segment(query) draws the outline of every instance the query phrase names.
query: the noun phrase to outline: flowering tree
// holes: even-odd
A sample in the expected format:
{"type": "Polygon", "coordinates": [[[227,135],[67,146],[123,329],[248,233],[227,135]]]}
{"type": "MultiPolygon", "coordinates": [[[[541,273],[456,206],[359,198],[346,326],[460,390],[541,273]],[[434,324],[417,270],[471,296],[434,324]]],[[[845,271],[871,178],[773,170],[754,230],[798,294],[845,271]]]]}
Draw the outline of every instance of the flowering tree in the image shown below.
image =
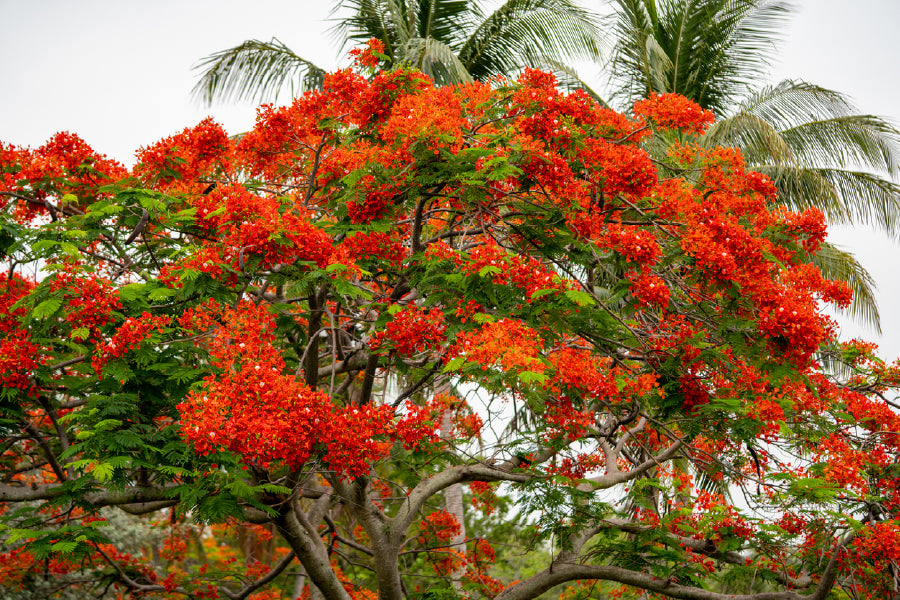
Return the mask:
{"type": "Polygon", "coordinates": [[[823,599],[837,587],[852,597],[885,598],[895,593],[900,544],[897,466],[900,425],[890,394],[900,375],[862,342],[839,345],[821,303],[845,306],[851,298],[845,283],[825,280],[809,262],[827,233],[820,212],[779,209],[771,180],[745,169],[739,151],[695,144],[713,117],[679,95],[654,96],[635,105],[632,117],[605,110],[581,93],[561,94],[551,75],[527,69],[518,81],[437,88],[422,74],[401,69],[364,76],[373,48],[357,54],[357,70],[339,71],[288,107],[262,106],[253,130],[234,140],[210,120],[140,150],[133,170],[95,153],[75,135],[59,133],[36,151],[0,145],[0,192],[4,201],[0,247],[7,267],[0,296],[3,552],[3,584],[26,587],[47,572],[100,593],[139,594],[149,598],[280,598],[281,574],[303,569],[306,593],[331,599],[396,598],[440,591],[510,600],[531,599],[561,584],[579,598],[598,590],[621,598],[640,590],[671,598],[823,599]],[[552,554],[538,572],[510,582],[499,578],[491,529],[452,544],[462,525],[441,507],[444,489],[464,483],[477,513],[488,514],[497,500],[511,497],[528,528],[520,539],[552,554]],[[111,506],[135,515],[158,514],[171,530],[160,555],[125,552],[102,517],[111,506]],[[198,534],[191,522],[225,524],[269,545],[242,565],[212,542],[225,525],[198,534]]]}

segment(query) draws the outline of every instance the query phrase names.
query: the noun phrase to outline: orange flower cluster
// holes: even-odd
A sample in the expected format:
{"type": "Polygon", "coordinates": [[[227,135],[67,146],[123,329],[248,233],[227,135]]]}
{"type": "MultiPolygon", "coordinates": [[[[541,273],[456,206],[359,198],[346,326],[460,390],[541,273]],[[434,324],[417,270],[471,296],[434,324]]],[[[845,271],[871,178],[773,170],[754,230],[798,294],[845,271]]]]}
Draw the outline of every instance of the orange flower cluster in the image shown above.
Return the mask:
{"type": "Polygon", "coordinates": [[[480,329],[458,335],[454,346],[450,348],[445,356],[445,362],[457,356],[463,357],[468,362],[479,364],[483,370],[494,369],[504,372],[514,372],[526,371],[541,372],[547,367],[539,357],[542,344],[539,335],[519,320],[503,319],[495,322],[485,323],[480,329]]]}
{"type": "Polygon", "coordinates": [[[432,352],[445,341],[446,324],[443,312],[437,308],[433,308],[427,311],[418,306],[412,305],[398,311],[384,329],[375,333],[369,342],[370,347],[378,352],[381,347],[387,345],[400,355],[406,357],[411,357],[415,354],[427,351],[432,352]]]}
{"type": "Polygon", "coordinates": [[[635,115],[643,117],[652,122],[656,127],[667,129],[677,129],[698,135],[703,134],[714,121],[715,117],[711,111],[702,109],[694,102],[678,94],[670,93],[659,95],[652,91],[648,98],[635,102],[633,109],[635,115]]]}

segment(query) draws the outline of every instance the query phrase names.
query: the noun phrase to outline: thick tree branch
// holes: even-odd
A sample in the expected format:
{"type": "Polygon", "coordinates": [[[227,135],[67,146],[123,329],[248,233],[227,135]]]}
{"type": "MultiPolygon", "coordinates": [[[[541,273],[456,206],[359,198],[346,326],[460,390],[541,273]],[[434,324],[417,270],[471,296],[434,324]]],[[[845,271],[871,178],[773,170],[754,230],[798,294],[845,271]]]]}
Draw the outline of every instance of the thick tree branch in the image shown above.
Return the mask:
{"type": "MultiPolygon", "coordinates": [[[[161,500],[171,500],[168,495],[175,486],[144,487],[113,491],[101,490],[79,493],[79,499],[97,507],[110,506],[130,505],[161,500]]],[[[39,485],[0,485],[0,501],[7,502],[23,502],[54,499],[69,493],[63,486],[52,484],[41,484],[39,485]]]]}
{"type": "Polygon", "coordinates": [[[303,512],[296,505],[296,501],[291,501],[289,506],[284,506],[276,522],[281,534],[291,547],[306,571],[310,579],[328,600],[351,600],[350,596],[344,589],[331,567],[327,551],[317,532],[308,522],[303,512]]]}
{"type": "Polygon", "coordinates": [[[526,580],[507,588],[497,596],[495,600],[530,600],[557,585],[571,581],[586,579],[598,579],[626,584],[672,598],[684,600],[825,600],[834,585],[838,572],[838,556],[853,538],[852,532],[835,548],[818,584],[811,594],[801,594],[792,590],[735,595],[718,593],[699,588],[681,585],[667,579],[661,579],[649,574],[607,565],[595,565],[583,564],[569,552],[562,552],[548,569],[526,580]]]}

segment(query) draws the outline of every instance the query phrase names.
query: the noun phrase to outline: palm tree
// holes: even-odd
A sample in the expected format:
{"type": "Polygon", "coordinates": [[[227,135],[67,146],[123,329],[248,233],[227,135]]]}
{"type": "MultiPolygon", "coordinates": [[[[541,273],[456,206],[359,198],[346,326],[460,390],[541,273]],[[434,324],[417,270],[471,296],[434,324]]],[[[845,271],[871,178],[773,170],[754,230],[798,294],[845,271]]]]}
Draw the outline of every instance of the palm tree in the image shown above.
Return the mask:
{"type": "MultiPolygon", "coordinates": [[[[375,37],[385,43],[385,52],[392,64],[413,66],[432,76],[440,84],[485,79],[494,75],[512,75],[526,65],[550,67],[573,81],[573,71],[566,66],[567,61],[580,58],[598,60],[601,54],[597,17],[573,0],[508,0],[488,14],[484,2],[467,0],[336,0],[335,13],[346,14],[333,30],[343,47],[375,37]]],[[[249,40],[235,47],[217,52],[203,59],[197,67],[201,74],[193,92],[204,103],[228,100],[272,100],[283,88],[312,89],[321,86],[326,71],[295,53],[278,39],[267,41],[249,40]]]]}
{"type": "MultiPolygon", "coordinates": [[[[896,182],[900,144],[900,132],[882,118],[861,114],[843,94],[801,81],[784,81],[774,86],[758,87],[777,49],[780,31],[791,11],[790,3],[778,0],[614,0],[617,44],[609,75],[616,93],[612,102],[625,103],[655,93],[678,92],[717,114],[717,122],[700,141],[707,146],[736,146],[742,149],[748,166],[771,177],[779,190],[779,201],[796,210],[816,205],[832,224],[872,224],[895,236],[900,224],[900,187],[896,182]]],[[[828,277],[849,281],[857,298],[850,310],[851,315],[880,330],[871,277],[849,254],[827,245],[814,260],[828,277]]]]}

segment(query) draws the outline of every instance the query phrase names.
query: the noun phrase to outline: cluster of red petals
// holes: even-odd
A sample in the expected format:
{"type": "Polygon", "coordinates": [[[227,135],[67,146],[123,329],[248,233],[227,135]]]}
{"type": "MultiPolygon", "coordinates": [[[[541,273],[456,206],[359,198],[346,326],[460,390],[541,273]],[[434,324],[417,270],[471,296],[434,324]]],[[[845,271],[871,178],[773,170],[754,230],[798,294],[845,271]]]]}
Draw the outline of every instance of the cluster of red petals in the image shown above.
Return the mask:
{"type": "Polygon", "coordinates": [[[171,322],[171,318],[166,316],[155,316],[145,311],[140,317],[128,317],[106,344],[99,346],[91,361],[92,365],[98,377],[102,377],[102,369],[110,360],[114,360],[123,356],[140,345],[151,333],[154,328],[160,332],[171,322]]]}
{"type": "Polygon", "coordinates": [[[73,266],[68,266],[57,274],[49,287],[51,292],[60,297],[68,304],[65,319],[73,329],[84,328],[88,330],[88,338],[96,341],[100,341],[101,329],[114,321],[113,312],[123,308],[118,293],[110,281],[98,276],[78,273],[73,266]]]}
{"type": "Polygon", "coordinates": [[[24,306],[13,307],[24,297],[31,293],[35,286],[35,282],[14,272],[11,276],[0,277],[0,333],[5,333],[16,330],[20,325],[20,319],[28,314],[28,308],[24,306]]]}
{"type": "Polygon", "coordinates": [[[635,298],[642,304],[649,306],[655,306],[663,309],[667,307],[670,301],[671,293],[664,280],[657,276],[650,274],[645,271],[635,278],[630,280],[632,281],[631,291],[635,298]]]}
{"type": "Polygon", "coordinates": [[[535,292],[546,290],[564,291],[570,289],[567,281],[561,278],[532,256],[509,253],[494,243],[487,243],[476,247],[469,252],[468,256],[454,250],[444,243],[434,243],[426,250],[426,258],[433,260],[450,260],[460,272],[468,276],[481,276],[489,278],[496,285],[513,285],[523,291],[526,299],[530,299],[535,292]]]}
{"type": "Polygon", "coordinates": [[[28,313],[27,306],[12,307],[34,289],[35,282],[16,274],[0,278],[0,386],[35,392],[31,380],[31,374],[43,361],[39,347],[30,342],[30,332],[20,327],[20,319],[28,313]]]}
{"type": "Polygon", "coordinates": [[[55,133],[44,145],[34,150],[0,143],[0,192],[14,192],[11,196],[0,195],[0,208],[5,208],[10,198],[16,199],[13,213],[20,222],[29,222],[39,216],[46,216],[66,202],[82,203],[83,198],[91,197],[99,187],[127,176],[127,170],[119,163],[96,152],[77,135],[67,132],[55,133]],[[26,195],[21,194],[23,186],[28,188],[31,201],[25,200],[26,195]]]}
{"type": "Polygon", "coordinates": [[[414,144],[419,143],[434,154],[440,154],[441,149],[457,153],[463,142],[463,128],[469,123],[463,114],[459,98],[451,86],[436,88],[429,88],[418,94],[405,96],[396,102],[382,129],[381,136],[384,141],[396,146],[404,152],[408,152],[414,144]]]}
{"type": "Polygon", "coordinates": [[[636,147],[614,143],[601,139],[587,139],[579,152],[578,159],[588,171],[591,183],[597,186],[598,190],[607,196],[614,197],[619,194],[640,197],[647,195],[656,183],[656,171],[646,151],[636,147]]]}
{"type": "Polygon", "coordinates": [[[384,54],[385,48],[383,42],[373,37],[368,40],[363,48],[354,48],[349,51],[349,54],[355,64],[361,67],[376,68],[381,60],[379,56],[384,54]]]}
{"type": "Polygon", "coordinates": [[[398,268],[407,255],[407,251],[398,235],[378,232],[365,233],[360,232],[350,236],[341,243],[341,247],[345,249],[350,259],[355,261],[372,260],[384,260],[398,268]]]}
{"type": "Polygon", "coordinates": [[[471,502],[473,507],[483,512],[486,516],[490,516],[494,512],[496,499],[495,492],[497,487],[489,482],[481,481],[474,481],[469,484],[472,495],[471,502]]]}
{"type": "Polygon", "coordinates": [[[40,348],[30,341],[30,334],[25,330],[15,330],[0,338],[0,387],[7,388],[15,388],[28,391],[32,394],[36,392],[31,381],[32,372],[42,363],[40,348]]]}
{"type": "Polygon", "coordinates": [[[698,135],[704,133],[716,119],[711,111],[702,109],[698,104],[679,94],[671,93],[659,95],[652,92],[648,98],[635,102],[633,109],[634,114],[649,120],[659,128],[672,129],[678,129],[698,135]]]}
{"type": "Polygon", "coordinates": [[[327,265],[333,251],[330,237],[310,221],[312,214],[301,206],[287,206],[282,204],[282,200],[269,194],[257,195],[239,185],[219,187],[207,195],[202,195],[194,202],[197,209],[198,224],[210,235],[221,239],[236,267],[241,268],[244,262],[253,257],[259,257],[262,268],[270,268],[276,264],[306,261],[314,263],[320,267],[327,265]]]}
{"type": "Polygon", "coordinates": [[[565,394],[573,398],[580,398],[587,402],[598,400],[612,402],[619,400],[620,392],[616,382],[616,377],[621,375],[617,368],[612,368],[610,359],[597,357],[585,350],[573,348],[564,348],[551,354],[548,359],[555,371],[550,383],[552,391],[556,394],[565,394]]]}
{"type": "Polygon", "coordinates": [[[661,250],[657,241],[653,234],[645,229],[636,226],[615,224],[609,224],[602,232],[594,238],[595,243],[601,248],[614,250],[623,256],[627,262],[633,262],[643,267],[653,267],[661,254],[661,250]]]}
{"type": "Polygon", "coordinates": [[[223,449],[240,454],[245,463],[267,468],[280,462],[297,469],[315,455],[343,476],[353,478],[368,472],[373,463],[385,457],[394,441],[400,440],[408,447],[417,446],[434,435],[434,408],[410,409],[405,417],[398,420],[388,405],[342,406],[333,403],[326,393],[312,389],[292,374],[285,374],[285,362],[274,345],[274,318],[263,307],[243,302],[231,311],[211,310],[219,316],[210,318],[197,314],[179,324],[204,329],[222,319],[219,332],[209,343],[212,362],[220,371],[207,377],[201,390],[191,392],[178,407],[182,422],[182,435],[203,456],[223,449]]]}
{"type": "Polygon", "coordinates": [[[573,441],[583,437],[594,422],[594,413],[590,410],[576,408],[568,398],[548,403],[546,411],[542,416],[548,427],[543,436],[546,441],[551,442],[562,439],[573,441]]]}
{"type": "Polygon", "coordinates": [[[900,524],[895,520],[865,524],[857,534],[850,545],[850,553],[838,553],[839,561],[842,572],[847,573],[855,596],[867,600],[878,600],[896,595],[894,574],[895,566],[900,560],[900,524]]]}
{"type": "Polygon", "coordinates": [[[455,516],[448,512],[439,510],[431,513],[423,519],[419,526],[420,532],[420,542],[423,543],[430,541],[447,542],[460,533],[461,527],[455,516]]]}
{"type": "Polygon", "coordinates": [[[680,380],[680,389],[684,402],[684,408],[686,412],[691,412],[699,406],[708,404],[710,398],[710,394],[706,387],[701,382],[696,375],[690,374],[685,374],[680,380]]]}
{"type": "Polygon", "coordinates": [[[228,169],[228,155],[231,143],[224,129],[209,117],[195,126],[186,128],[181,132],[137,151],[137,163],[132,171],[135,175],[158,186],[167,187],[174,184],[198,191],[206,187],[208,183],[199,180],[206,178],[214,181],[217,170],[228,169]]]}
{"type": "Polygon", "coordinates": [[[193,444],[200,456],[224,449],[241,454],[247,463],[267,467],[275,462],[283,462],[296,469],[307,461],[319,440],[319,433],[333,420],[328,395],[313,390],[294,377],[283,373],[285,366],[280,354],[272,346],[274,339],[274,320],[264,308],[244,303],[225,316],[225,326],[210,344],[211,356],[222,373],[207,376],[203,389],[191,392],[177,407],[181,415],[182,437],[193,444]]]}
{"type": "Polygon", "coordinates": [[[788,212],[784,217],[784,221],[785,225],[804,236],[802,243],[804,249],[811,253],[815,253],[827,235],[827,227],[824,215],[817,207],[811,207],[806,209],[801,213],[788,212]]]}
{"type": "Polygon", "coordinates": [[[420,307],[413,305],[402,309],[395,314],[392,320],[388,322],[384,329],[375,333],[370,340],[370,347],[376,350],[387,345],[402,356],[409,357],[424,351],[433,351],[445,341],[446,321],[444,314],[439,308],[433,308],[427,311],[420,307]]]}
{"type": "Polygon", "coordinates": [[[158,279],[161,283],[174,287],[182,287],[182,279],[187,272],[196,271],[207,275],[212,278],[226,281],[230,284],[236,283],[237,279],[233,272],[226,267],[227,261],[226,256],[231,257],[233,252],[223,247],[210,245],[201,247],[181,261],[171,264],[163,265],[160,270],[158,279]]]}
{"type": "Polygon", "coordinates": [[[517,80],[520,86],[513,94],[513,104],[510,114],[521,114],[514,124],[525,134],[537,139],[564,143],[572,135],[568,128],[579,127],[589,128],[594,135],[615,140],[624,139],[627,143],[635,145],[649,134],[641,129],[641,124],[620,113],[600,106],[581,90],[564,95],[558,90],[556,78],[553,74],[527,67],[517,80]]]}
{"type": "Polygon", "coordinates": [[[479,364],[483,370],[496,369],[506,372],[520,372],[524,371],[541,372],[545,370],[546,366],[539,356],[543,344],[539,334],[519,320],[511,319],[503,319],[484,324],[478,329],[461,333],[457,336],[455,345],[449,349],[445,357],[445,362],[457,356],[464,357],[467,362],[479,364]]]}
{"type": "Polygon", "coordinates": [[[402,443],[405,449],[421,449],[425,444],[436,443],[438,439],[436,433],[440,423],[442,412],[447,408],[440,398],[434,398],[422,406],[414,404],[407,403],[406,414],[397,421],[393,434],[393,438],[402,443]]]}

